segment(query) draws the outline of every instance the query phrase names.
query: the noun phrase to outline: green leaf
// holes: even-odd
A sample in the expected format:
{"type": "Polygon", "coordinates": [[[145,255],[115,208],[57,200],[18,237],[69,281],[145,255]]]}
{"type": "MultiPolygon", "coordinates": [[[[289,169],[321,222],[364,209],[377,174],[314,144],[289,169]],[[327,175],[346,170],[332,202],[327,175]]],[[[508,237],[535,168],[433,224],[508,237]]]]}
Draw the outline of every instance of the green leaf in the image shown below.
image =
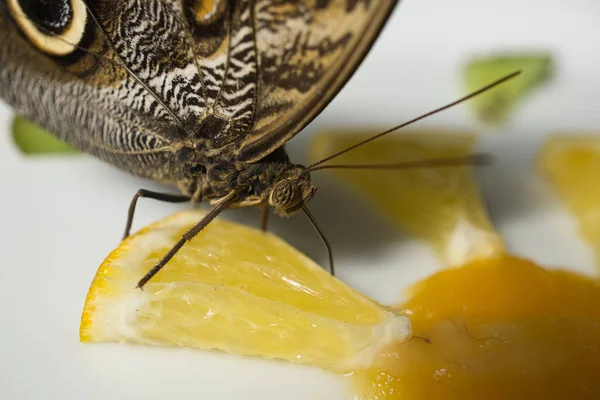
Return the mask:
{"type": "Polygon", "coordinates": [[[523,71],[520,75],[480,95],[469,101],[477,119],[487,124],[498,125],[507,121],[512,111],[536,88],[549,81],[552,75],[553,61],[552,55],[548,53],[534,53],[510,54],[505,54],[475,59],[470,61],[465,70],[464,79],[468,92],[475,91],[501,77],[517,70],[523,71]]]}
{"type": "Polygon", "coordinates": [[[17,116],[13,119],[12,130],[12,134],[13,140],[17,147],[24,153],[28,155],[52,155],[79,154],[78,150],[65,143],[50,133],[46,131],[37,125],[32,123],[24,118],[17,116]]]}

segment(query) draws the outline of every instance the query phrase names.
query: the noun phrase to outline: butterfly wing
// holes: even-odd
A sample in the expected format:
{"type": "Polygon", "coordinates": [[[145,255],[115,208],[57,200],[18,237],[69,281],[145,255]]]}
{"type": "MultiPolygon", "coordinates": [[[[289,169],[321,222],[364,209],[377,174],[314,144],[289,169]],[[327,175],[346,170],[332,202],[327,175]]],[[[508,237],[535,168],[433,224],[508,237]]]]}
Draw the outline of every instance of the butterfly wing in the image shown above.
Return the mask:
{"type": "Polygon", "coordinates": [[[240,158],[249,161],[256,161],[282,145],[296,134],[321,112],[348,80],[366,55],[396,5],[396,0],[295,0],[269,1],[257,2],[256,13],[256,45],[260,61],[257,101],[253,127],[241,144],[240,158]]]}
{"type": "Polygon", "coordinates": [[[231,2],[217,1],[188,0],[184,9],[187,21],[195,32],[197,53],[207,58],[202,61],[207,67],[206,72],[210,112],[198,132],[198,136],[209,140],[213,150],[234,146],[237,160],[252,162],[261,159],[282,145],[302,129],[328,104],[354,72],[367,53],[397,3],[397,0],[241,0],[231,2]],[[212,40],[213,52],[207,49],[207,38],[218,29],[225,33],[212,40]]]}
{"type": "Polygon", "coordinates": [[[254,161],[267,155],[291,138],[321,111],[349,78],[369,49],[397,1],[388,0],[58,0],[50,2],[39,0],[0,0],[0,83],[0,95],[20,113],[74,146],[134,174],[169,183],[176,183],[186,177],[182,167],[191,151],[196,158],[223,158],[254,161]]]}
{"type": "Polygon", "coordinates": [[[178,147],[191,137],[206,109],[206,90],[192,45],[193,40],[182,17],[182,5],[178,2],[134,0],[58,0],[50,2],[39,0],[0,0],[0,96],[19,113],[81,150],[92,154],[122,169],[137,175],[169,183],[176,183],[182,176],[176,157],[178,147]]]}

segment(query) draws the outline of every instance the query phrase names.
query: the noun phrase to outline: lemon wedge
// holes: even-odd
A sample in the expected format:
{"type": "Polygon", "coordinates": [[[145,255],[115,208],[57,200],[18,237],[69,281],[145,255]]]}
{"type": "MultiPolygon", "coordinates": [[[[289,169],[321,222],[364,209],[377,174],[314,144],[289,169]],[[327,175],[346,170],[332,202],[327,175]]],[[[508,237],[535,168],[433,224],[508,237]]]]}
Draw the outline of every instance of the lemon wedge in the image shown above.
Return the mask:
{"type": "Polygon", "coordinates": [[[275,358],[318,366],[332,371],[344,373],[369,365],[381,347],[394,341],[407,340],[411,335],[410,321],[401,312],[378,304],[332,276],[308,258],[274,235],[228,221],[217,220],[183,247],[175,257],[141,290],[135,288],[138,280],[164,255],[182,234],[198,222],[205,214],[197,209],[176,214],[150,226],[123,241],[101,264],[88,292],[81,320],[80,337],[82,342],[125,342],[162,346],[186,346],[201,349],[217,349],[234,354],[275,358]]]}
{"type": "Polygon", "coordinates": [[[598,264],[600,267],[600,186],[598,186],[598,180],[600,176],[600,134],[595,135],[591,134],[572,135],[557,133],[549,137],[540,150],[537,162],[538,171],[545,177],[562,201],[578,221],[580,232],[583,238],[589,242],[595,251],[598,264]]]}
{"type": "MultiPolygon", "coordinates": [[[[326,170],[363,196],[370,200],[381,212],[407,233],[428,242],[447,266],[459,266],[472,261],[504,254],[504,241],[493,228],[481,199],[471,167],[435,167],[398,170],[326,170]]],[[[475,134],[448,132],[414,131],[381,138],[334,159],[336,164],[367,164],[432,159],[465,156],[472,153],[476,144],[475,134]]],[[[319,160],[371,136],[378,131],[335,130],[316,135],[310,152],[312,161],[319,160]]]]}

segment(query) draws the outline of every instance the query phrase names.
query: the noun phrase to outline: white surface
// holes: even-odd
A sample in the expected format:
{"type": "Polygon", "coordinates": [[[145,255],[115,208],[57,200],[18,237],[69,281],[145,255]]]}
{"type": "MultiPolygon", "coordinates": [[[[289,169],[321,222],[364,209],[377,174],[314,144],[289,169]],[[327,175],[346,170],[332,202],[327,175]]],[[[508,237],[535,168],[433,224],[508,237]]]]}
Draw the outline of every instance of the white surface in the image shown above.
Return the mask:
{"type": "MultiPolygon", "coordinates": [[[[311,368],[205,352],[113,345],[83,345],[78,342],[79,317],[87,289],[99,263],[119,241],[130,198],[139,187],[152,188],[157,186],[138,180],[89,157],[76,160],[23,159],[14,149],[8,135],[9,108],[0,105],[0,256],[2,272],[0,283],[0,399],[345,399],[347,386],[342,379],[311,368]]],[[[514,252],[547,265],[567,266],[584,272],[593,269],[592,251],[576,237],[575,224],[562,208],[552,202],[546,189],[531,172],[530,162],[544,134],[557,129],[600,130],[600,55],[598,48],[600,5],[597,0],[452,0],[406,0],[399,6],[379,41],[354,78],[326,110],[289,145],[293,156],[301,162],[309,135],[322,128],[351,124],[391,126],[463,95],[459,77],[466,56],[502,48],[548,49],[557,55],[556,75],[552,85],[532,95],[502,132],[495,132],[484,139],[481,148],[492,151],[497,160],[495,165],[480,172],[480,181],[494,220],[514,252]]],[[[340,278],[383,302],[397,302],[401,288],[435,270],[438,264],[426,248],[395,236],[389,227],[354,200],[324,180],[316,180],[323,185],[311,206],[333,244],[340,278]]],[[[273,222],[275,231],[322,263],[326,257],[316,236],[303,218],[273,222]]],[[[462,106],[417,125],[456,128],[476,128],[466,106],[462,106]]],[[[135,228],[172,213],[177,206],[141,201],[135,228]]],[[[236,212],[229,215],[255,225],[259,215],[254,211],[236,212]]]]}

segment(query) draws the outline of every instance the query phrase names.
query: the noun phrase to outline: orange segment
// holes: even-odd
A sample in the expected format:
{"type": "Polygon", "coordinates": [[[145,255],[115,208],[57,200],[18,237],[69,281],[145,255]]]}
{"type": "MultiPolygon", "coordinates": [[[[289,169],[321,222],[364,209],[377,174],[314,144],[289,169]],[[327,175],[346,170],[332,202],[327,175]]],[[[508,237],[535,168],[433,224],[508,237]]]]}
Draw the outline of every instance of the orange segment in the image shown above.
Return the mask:
{"type": "Polygon", "coordinates": [[[461,268],[444,270],[416,285],[412,290],[412,298],[404,305],[411,316],[415,337],[407,343],[391,344],[381,352],[373,367],[357,372],[354,377],[361,399],[451,400],[456,399],[600,399],[600,382],[597,378],[600,368],[600,283],[566,271],[552,271],[541,268],[528,261],[508,256],[502,258],[476,262],[461,268]]]}

